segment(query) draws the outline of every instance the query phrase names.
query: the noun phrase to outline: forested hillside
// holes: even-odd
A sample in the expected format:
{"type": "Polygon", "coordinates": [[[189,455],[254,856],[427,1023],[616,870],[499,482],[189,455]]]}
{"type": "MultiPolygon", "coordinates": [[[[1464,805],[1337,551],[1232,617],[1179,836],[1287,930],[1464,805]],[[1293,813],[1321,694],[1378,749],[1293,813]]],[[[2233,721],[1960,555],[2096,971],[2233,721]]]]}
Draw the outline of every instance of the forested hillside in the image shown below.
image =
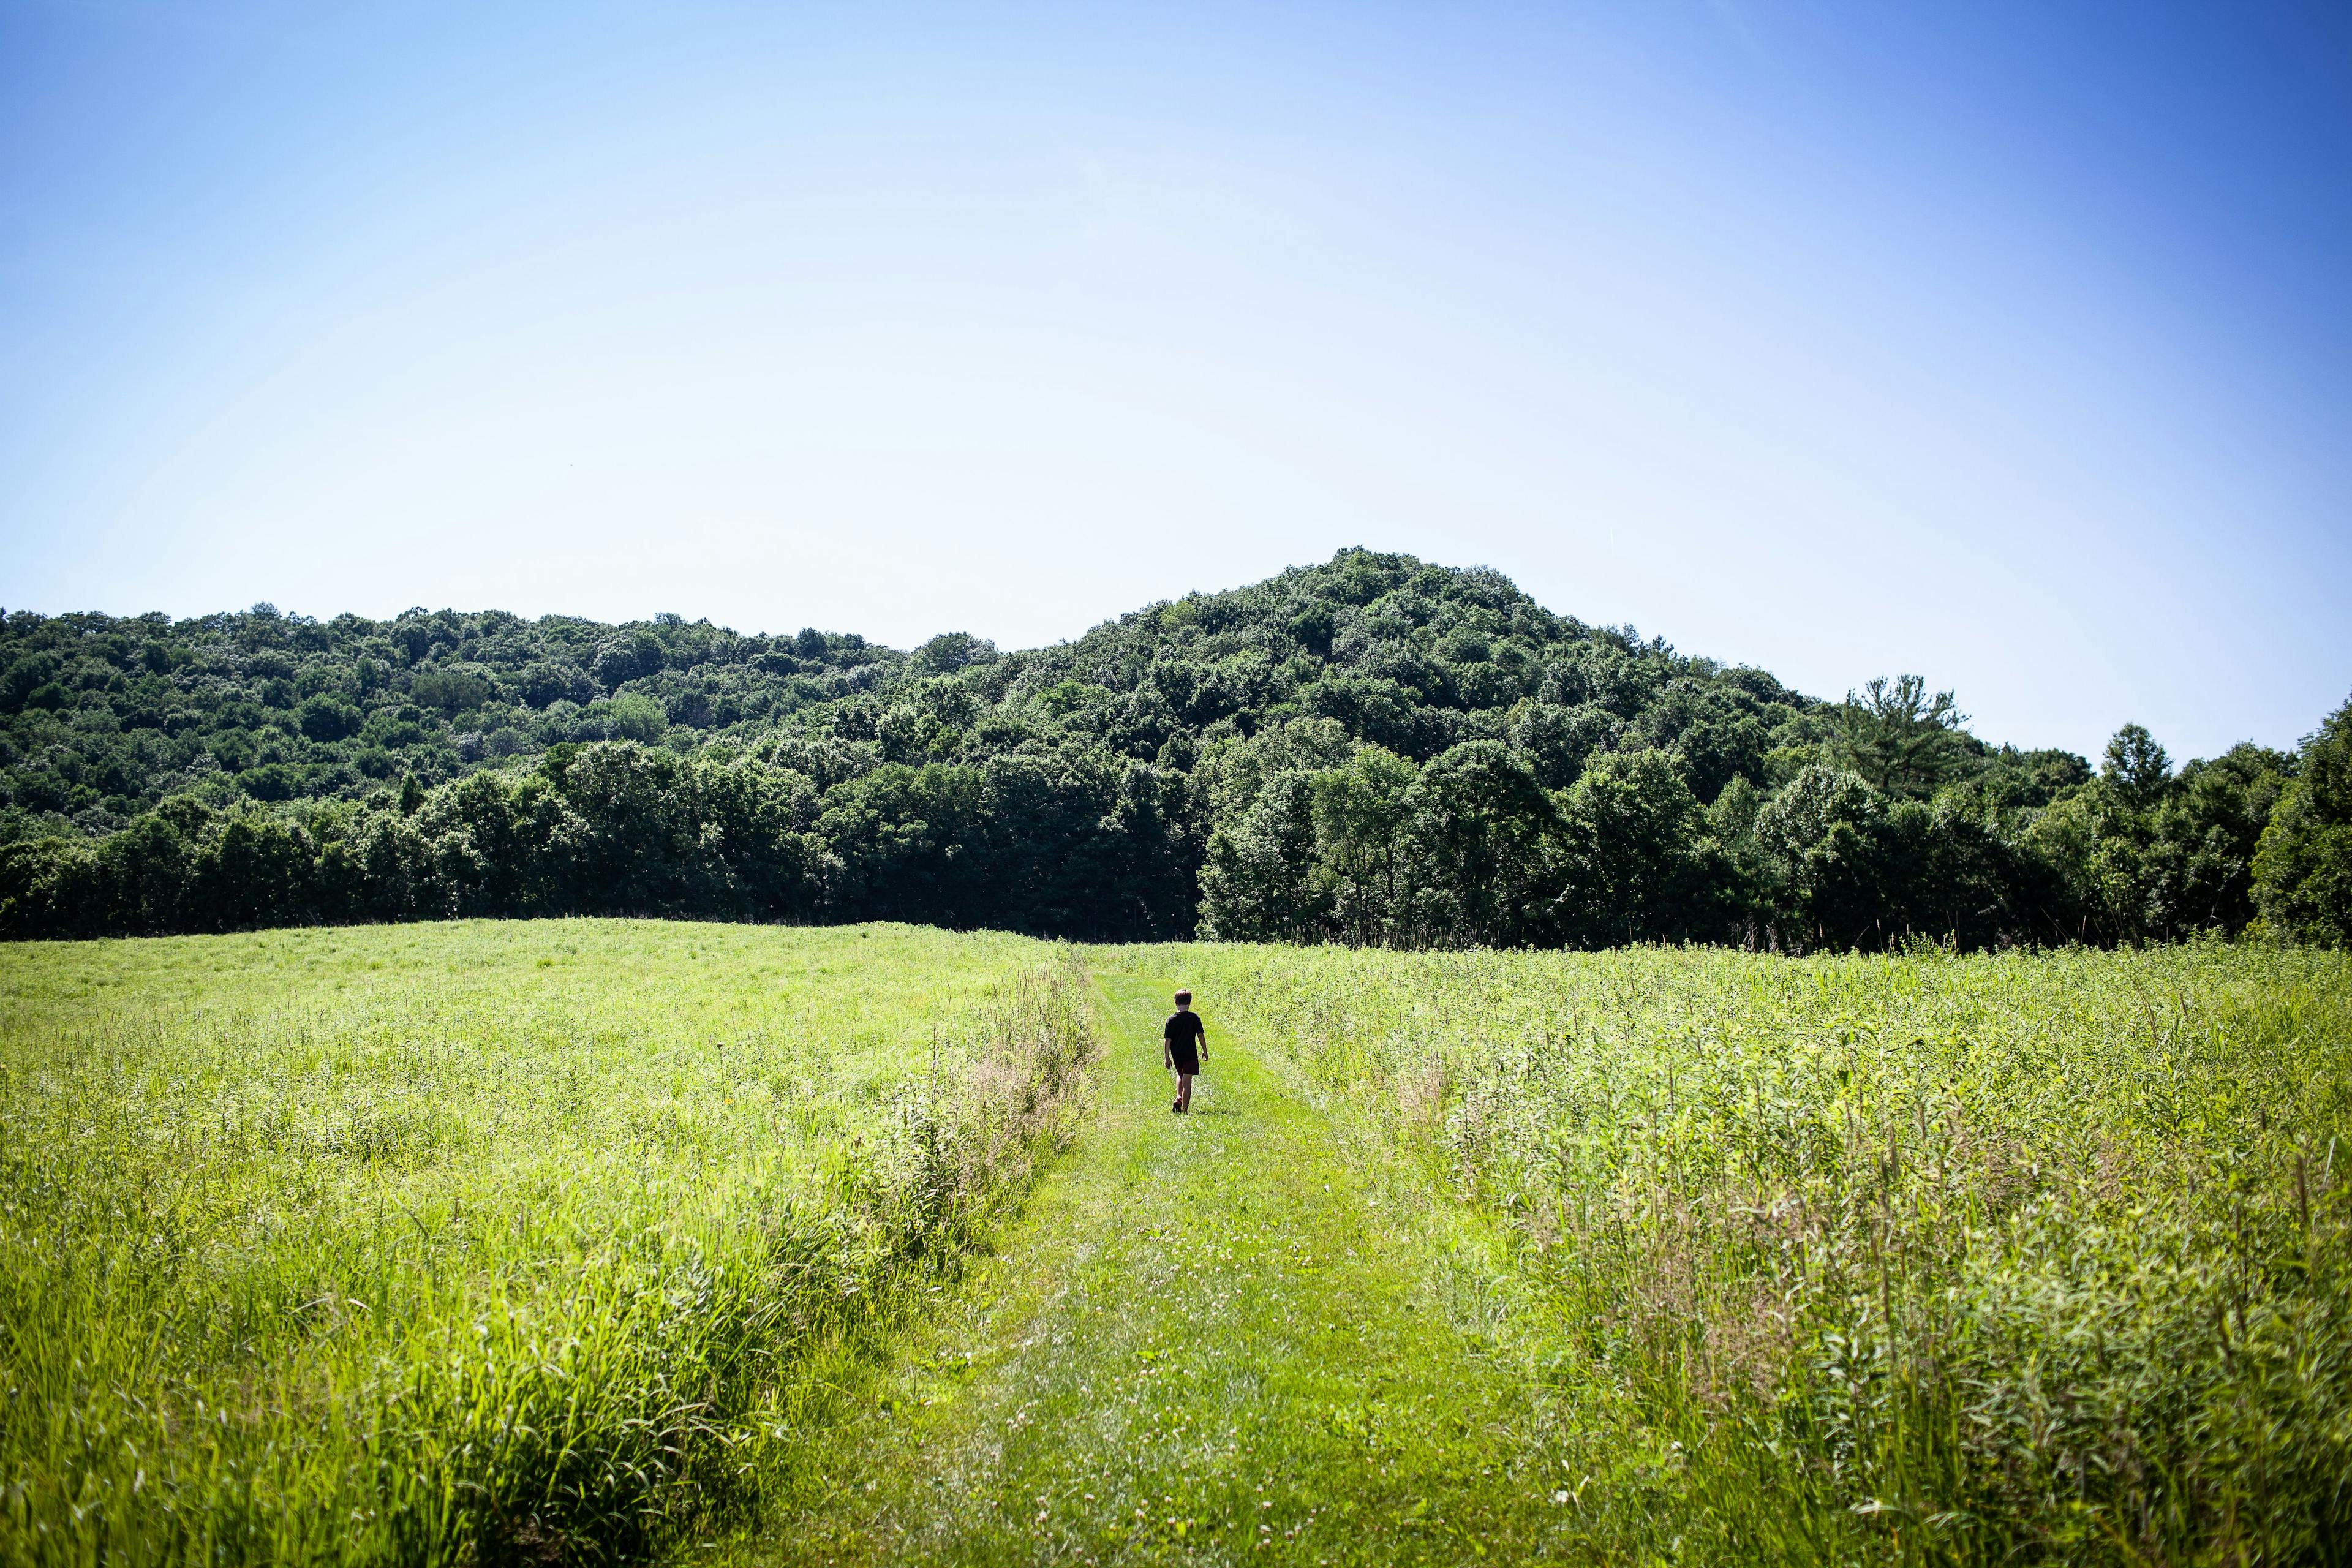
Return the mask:
{"type": "Polygon", "coordinates": [[[667,615],[628,626],[416,609],[387,622],[252,611],[189,620],[14,614],[0,624],[0,935],[53,936],[488,914],[634,912],[805,921],[887,919],[1113,939],[1191,935],[1433,945],[1592,945],[1685,939],[1781,948],[2166,939],[2248,927],[2336,943],[2352,930],[2352,720],[2341,710],[2294,756],[2249,745],[2176,771],[2155,738],[2127,725],[2101,761],[1990,745],[1969,733],[1950,698],[1906,677],[1829,702],[1791,692],[1772,677],[1546,611],[1497,574],[1351,550],[1246,588],[1150,605],[1056,647],[1010,653],[957,633],[904,653],[831,632],[755,637],[667,615]]]}

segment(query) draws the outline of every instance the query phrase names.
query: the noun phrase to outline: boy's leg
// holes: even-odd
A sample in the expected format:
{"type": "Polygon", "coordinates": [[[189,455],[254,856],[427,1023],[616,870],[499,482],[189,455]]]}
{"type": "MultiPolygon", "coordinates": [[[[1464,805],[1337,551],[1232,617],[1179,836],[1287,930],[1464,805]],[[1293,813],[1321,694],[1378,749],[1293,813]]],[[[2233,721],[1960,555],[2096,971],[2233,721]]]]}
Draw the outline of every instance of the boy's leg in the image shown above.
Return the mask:
{"type": "Polygon", "coordinates": [[[1192,1091],[1192,1088],[1194,1075],[1188,1073],[1179,1073],[1178,1104],[1181,1108],[1188,1110],[1192,1091]]]}

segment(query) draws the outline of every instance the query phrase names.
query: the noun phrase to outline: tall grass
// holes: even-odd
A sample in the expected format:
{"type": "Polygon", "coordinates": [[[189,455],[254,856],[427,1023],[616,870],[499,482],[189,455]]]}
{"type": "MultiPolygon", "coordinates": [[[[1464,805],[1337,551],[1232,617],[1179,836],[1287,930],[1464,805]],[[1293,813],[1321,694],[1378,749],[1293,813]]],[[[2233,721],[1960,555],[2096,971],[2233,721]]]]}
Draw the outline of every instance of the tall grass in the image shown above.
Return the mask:
{"type": "Polygon", "coordinates": [[[1094,1038],[1076,969],[1041,943],[885,928],[825,931],[570,921],[415,927],[0,950],[0,1560],[34,1563],[478,1562],[615,1559],[743,1503],[795,1431],[828,1349],[888,1321],[949,1260],[1062,1133],[1094,1038]]]}
{"type": "Polygon", "coordinates": [[[1728,1562],[2346,1562],[2352,1545],[2352,963],[2343,955],[2200,945],[2138,952],[1777,959],[1658,949],[1604,954],[1404,954],[1219,947],[1153,951],[1153,963],[1288,1053],[1301,1079],[1414,1159],[1500,1243],[1499,1272],[1484,1300],[1549,1390],[1554,1494],[1597,1552],[1728,1562]]]}

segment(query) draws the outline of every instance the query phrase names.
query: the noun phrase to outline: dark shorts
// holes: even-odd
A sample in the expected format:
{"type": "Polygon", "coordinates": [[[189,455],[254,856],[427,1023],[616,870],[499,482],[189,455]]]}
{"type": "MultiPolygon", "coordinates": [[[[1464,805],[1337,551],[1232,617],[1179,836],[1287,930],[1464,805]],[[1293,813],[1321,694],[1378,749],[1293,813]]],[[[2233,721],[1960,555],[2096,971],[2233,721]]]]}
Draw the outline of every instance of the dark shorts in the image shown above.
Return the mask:
{"type": "Polygon", "coordinates": [[[1174,1070],[1181,1074],[1198,1075],[1200,1069],[1197,1049],[1189,1043],[1185,1045],[1171,1047],[1169,1052],[1173,1063],[1174,1070]]]}

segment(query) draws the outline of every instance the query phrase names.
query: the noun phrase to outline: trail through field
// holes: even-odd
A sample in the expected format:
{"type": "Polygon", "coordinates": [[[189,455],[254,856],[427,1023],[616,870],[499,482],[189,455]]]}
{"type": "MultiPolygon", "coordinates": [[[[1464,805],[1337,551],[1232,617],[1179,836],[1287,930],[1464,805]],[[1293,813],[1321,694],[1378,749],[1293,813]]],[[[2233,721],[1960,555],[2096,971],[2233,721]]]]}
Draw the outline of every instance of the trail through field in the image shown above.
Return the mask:
{"type": "Polygon", "coordinates": [[[1389,1205],[1345,1160],[1339,1132],[1202,998],[1211,1034],[1192,1115],[1173,1116],[1158,1032],[1172,984],[1159,976],[1097,974],[1108,1046],[1097,1115],[992,1258],[975,1268],[868,1399],[846,1435],[798,1481],[800,1501],[747,1556],[780,1563],[1349,1563],[1526,1558],[1565,1521],[1546,1480],[1512,1472],[1530,1450],[1525,1380],[1481,1353],[1434,1309],[1429,1286],[1442,1233],[1424,1205],[1389,1205]]]}

